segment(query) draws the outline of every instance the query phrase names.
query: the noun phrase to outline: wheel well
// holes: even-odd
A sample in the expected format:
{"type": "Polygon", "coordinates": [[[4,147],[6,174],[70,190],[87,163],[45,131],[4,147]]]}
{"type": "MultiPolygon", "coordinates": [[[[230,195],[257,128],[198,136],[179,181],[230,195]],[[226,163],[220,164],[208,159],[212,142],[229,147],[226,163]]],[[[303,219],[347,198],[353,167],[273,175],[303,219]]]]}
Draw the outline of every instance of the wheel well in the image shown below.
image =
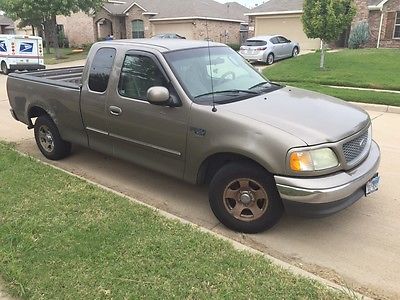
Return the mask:
{"type": "Polygon", "coordinates": [[[225,165],[234,161],[246,161],[251,162],[261,167],[263,167],[255,161],[245,156],[239,154],[229,153],[219,153],[213,155],[209,157],[202,163],[198,173],[197,180],[197,184],[209,184],[216,173],[225,165]]]}
{"type": "Polygon", "coordinates": [[[36,106],[32,107],[31,107],[28,112],[28,118],[30,123],[29,127],[32,128],[33,128],[32,118],[36,118],[41,116],[44,115],[49,115],[43,108],[36,106]]]}

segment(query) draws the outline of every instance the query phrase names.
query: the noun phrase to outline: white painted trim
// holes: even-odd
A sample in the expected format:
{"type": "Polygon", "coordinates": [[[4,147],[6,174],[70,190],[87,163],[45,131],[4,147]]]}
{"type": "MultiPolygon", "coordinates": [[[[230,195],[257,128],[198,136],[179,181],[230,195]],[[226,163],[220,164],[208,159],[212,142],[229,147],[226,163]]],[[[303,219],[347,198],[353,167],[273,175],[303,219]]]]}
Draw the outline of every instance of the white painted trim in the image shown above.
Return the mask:
{"type": "Polygon", "coordinates": [[[218,21],[231,22],[241,23],[245,22],[242,20],[228,19],[218,18],[214,18],[195,16],[192,16],[188,17],[184,17],[166,18],[157,18],[148,20],[151,22],[162,21],[170,21],[189,20],[195,20],[193,19],[204,20],[218,21]]]}
{"type": "Polygon", "coordinates": [[[389,0],[385,0],[381,1],[378,5],[374,5],[368,6],[368,9],[371,10],[381,10],[383,7],[389,0]]]}
{"type": "Polygon", "coordinates": [[[295,10],[291,11],[279,11],[269,12],[265,12],[247,13],[243,15],[248,16],[260,16],[267,15],[265,16],[272,15],[279,15],[296,14],[302,14],[303,12],[303,10],[295,10]]]}
{"type": "Polygon", "coordinates": [[[111,11],[109,11],[106,7],[102,6],[103,9],[112,15],[111,11]]]}
{"type": "Polygon", "coordinates": [[[381,35],[382,33],[383,21],[384,15],[382,7],[380,10],[381,14],[379,29],[378,35],[377,48],[380,48],[381,35]]]}
{"type": "Polygon", "coordinates": [[[160,13],[150,12],[143,12],[142,15],[157,15],[160,13]]]}
{"type": "Polygon", "coordinates": [[[147,12],[147,10],[135,2],[133,2],[124,12],[123,10],[123,14],[127,13],[135,4],[137,6],[145,12],[147,12]]]}

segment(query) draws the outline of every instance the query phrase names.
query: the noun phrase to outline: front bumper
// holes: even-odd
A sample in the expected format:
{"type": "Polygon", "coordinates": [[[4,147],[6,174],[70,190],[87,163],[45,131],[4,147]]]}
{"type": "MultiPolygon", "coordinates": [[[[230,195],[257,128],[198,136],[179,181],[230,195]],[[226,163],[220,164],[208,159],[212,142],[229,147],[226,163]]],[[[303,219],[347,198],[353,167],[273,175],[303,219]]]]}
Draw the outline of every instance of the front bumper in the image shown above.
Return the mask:
{"type": "Polygon", "coordinates": [[[286,210],[289,214],[293,214],[305,216],[323,216],[335,213],[353,204],[365,195],[364,189],[367,182],[374,177],[377,172],[380,161],[380,150],[378,145],[372,141],[371,151],[365,161],[352,170],[345,171],[322,177],[299,178],[275,176],[276,184],[286,210]]]}

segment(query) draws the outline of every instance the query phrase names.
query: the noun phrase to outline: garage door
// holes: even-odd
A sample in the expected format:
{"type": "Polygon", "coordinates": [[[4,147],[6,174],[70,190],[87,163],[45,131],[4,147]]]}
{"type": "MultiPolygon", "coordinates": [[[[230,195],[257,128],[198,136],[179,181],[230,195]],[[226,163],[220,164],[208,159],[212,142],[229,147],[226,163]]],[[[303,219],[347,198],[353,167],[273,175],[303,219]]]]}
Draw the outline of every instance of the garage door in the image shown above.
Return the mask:
{"type": "Polygon", "coordinates": [[[193,39],[194,30],[193,29],[194,25],[190,22],[180,23],[159,23],[153,22],[154,30],[154,34],[171,33],[175,33],[182,36],[186,37],[186,39],[193,39]]]}
{"type": "Polygon", "coordinates": [[[303,26],[301,20],[301,15],[281,15],[279,16],[256,17],[255,28],[255,32],[256,36],[261,35],[282,35],[286,37],[291,40],[295,41],[299,43],[301,48],[307,50],[316,49],[320,48],[320,39],[309,39],[303,31],[303,26]]]}

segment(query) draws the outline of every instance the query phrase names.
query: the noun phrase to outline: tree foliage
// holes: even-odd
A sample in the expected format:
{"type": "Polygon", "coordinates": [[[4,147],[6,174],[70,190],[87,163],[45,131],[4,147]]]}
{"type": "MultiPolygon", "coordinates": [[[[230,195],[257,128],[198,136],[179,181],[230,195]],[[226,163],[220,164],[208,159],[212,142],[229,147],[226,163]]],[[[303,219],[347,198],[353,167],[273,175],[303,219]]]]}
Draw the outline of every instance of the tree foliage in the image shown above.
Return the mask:
{"type": "MultiPolygon", "coordinates": [[[[68,16],[75,12],[81,11],[88,12],[92,10],[96,10],[101,5],[104,0],[23,0],[0,0],[0,10],[4,11],[8,16],[15,20],[19,19],[23,24],[35,26],[37,27],[43,25],[48,44],[52,43],[56,50],[58,49],[57,36],[56,15],[63,15],[68,16]]],[[[86,30],[83,27],[82,30],[86,30]]]]}
{"type": "Polygon", "coordinates": [[[326,43],[336,41],[343,32],[345,30],[349,27],[354,17],[356,11],[354,5],[353,0],[305,0],[304,3],[302,19],[304,30],[308,38],[318,38],[322,40],[323,47],[321,53],[321,67],[323,67],[324,54],[324,50],[326,43]]]}

